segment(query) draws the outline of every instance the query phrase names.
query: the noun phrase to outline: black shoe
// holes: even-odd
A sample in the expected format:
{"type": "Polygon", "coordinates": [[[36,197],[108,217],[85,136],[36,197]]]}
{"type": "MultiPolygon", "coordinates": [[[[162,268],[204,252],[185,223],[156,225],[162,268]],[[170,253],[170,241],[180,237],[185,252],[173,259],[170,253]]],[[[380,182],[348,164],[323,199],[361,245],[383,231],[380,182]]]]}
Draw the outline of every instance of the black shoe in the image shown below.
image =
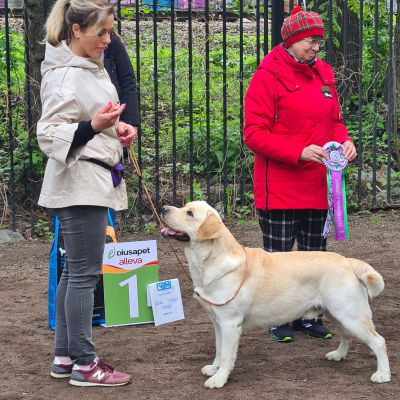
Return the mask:
{"type": "Polygon", "coordinates": [[[305,332],[308,336],[312,338],[316,338],[327,339],[332,337],[332,333],[319,321],[320,322],[305,322],[301,324],[297,323],[293,325],[293,330],[305,332]]]}
{"type": "Polygon", "coordinates": [[[274,327],[269,327],[268,332],[271,336],[272,340],[281,342],[285,342],[292,341],[293,339],[293,333],[291,327],[289,323],[274,327]]]}

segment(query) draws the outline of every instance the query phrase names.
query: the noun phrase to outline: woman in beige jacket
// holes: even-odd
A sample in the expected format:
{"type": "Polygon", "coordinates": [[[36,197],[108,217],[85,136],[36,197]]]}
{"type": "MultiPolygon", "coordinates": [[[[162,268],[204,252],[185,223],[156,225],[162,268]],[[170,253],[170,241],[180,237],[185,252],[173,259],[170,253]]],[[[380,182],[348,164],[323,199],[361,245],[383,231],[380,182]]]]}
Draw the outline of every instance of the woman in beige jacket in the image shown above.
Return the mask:
{"type": "Polygon", "coordinates": [[[59,220],[65,243],[66,261],[57,291],[56,305],[55,357],[51,370],[51,376],[58,378],[70,377],[70,383],[79,386],[111,386],[128,384],[130,376],[115,371],[96,356],[96,351],[92,339],[93,291],[101,272],[107,222],[107,207],[119,210],[127,208],[127,198],[125,184],[121,177],[118,165],[122,154],[123,144],[129,146],[136,138],[136,131],[131,126],[119,121],[119,116],[126,105],[118,105],[118,95],[103,66],[101,56],[110,40],[110,32],[113,28],[115,12],[113,6],[106,0],[58,0],[53,9],[46,24],[46,52],[42,67],[41,97],[43,110],[37,129],[39,145],[49,158],[46,168],[39,204],[54,210],[59,220]]]}

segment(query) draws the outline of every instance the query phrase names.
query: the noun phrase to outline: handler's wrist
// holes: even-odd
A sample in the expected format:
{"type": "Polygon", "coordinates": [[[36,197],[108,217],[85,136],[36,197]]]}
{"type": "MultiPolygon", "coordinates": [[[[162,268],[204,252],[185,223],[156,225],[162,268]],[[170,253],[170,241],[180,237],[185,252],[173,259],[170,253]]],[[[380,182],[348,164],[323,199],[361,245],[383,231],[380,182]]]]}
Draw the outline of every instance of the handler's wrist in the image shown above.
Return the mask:
{"type": "Polygon", "coordinates": [[[101,128],[100,130],[99,127],[97,127],[93,120],[93,118],[90,122],[91,127],[96,134],[101,132],[101,128]]]}

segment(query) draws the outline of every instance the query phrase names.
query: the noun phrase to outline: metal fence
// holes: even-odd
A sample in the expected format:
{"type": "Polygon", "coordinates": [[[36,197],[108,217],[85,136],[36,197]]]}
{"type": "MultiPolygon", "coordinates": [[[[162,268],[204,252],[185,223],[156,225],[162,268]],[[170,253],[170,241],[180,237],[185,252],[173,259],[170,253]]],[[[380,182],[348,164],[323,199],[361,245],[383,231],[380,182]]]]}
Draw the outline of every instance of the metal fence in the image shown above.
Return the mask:
{"type": "MultiPolygon", "coordinates": [[[[252,155],[243,144],[243,102],[248,83],[264,55],[281,41],[280,30],[284,18],[297,2],[280,0],[269,2],[261,0],[213,1],[116,1],[117,29],[122,36],[135,69],[141,108],[142,124],[136,148],[140,168],[157,208],[166,203],[182,205],[187,199],[204,199],[224,209],[226,215],[240,219],[255,212],[252,203],[252,155]]],[[[360,1],[344,0],[340,1],[322,1],[298,1],[301,6],[321,13],[326,23],[327,49],[320,54],[335,70],[345,123],[358,149],[358,159],[347,169],[348,203],[352,209],[398,206],[400,202],[400,161],[397,130],[397,100],[394,51],[393,0],[360,1]],[[355,20],[359,36],[354,36],[355,20]]],[[[21,1],[22,9],[9,9],[10,0],[0,0],[1,21],[0,44],[4,43],[4,54],[0,55],[1,72],[0,179],[1,228],[10,228],[31,235],[44,233],[49,216],[37,203],[46,159],[38,148],[35,137],[36,121],[32,120],[31,84],[37,84],[31,72],[31,53],[27,50],[30,41],[39,39],[22,35],[31,22],[26,0],[21,1]],[[25,57],[18,53],[25,48],[25,57]]],[[[128,163],[129,210],[121,216],[125,229],[155,220],[142,192],[141,181],[128,163]]],[[[42,7],[35,15],[42,15],[43,21],[48,13],[47,1],[43,0],[35,7],[42,7]]]]}

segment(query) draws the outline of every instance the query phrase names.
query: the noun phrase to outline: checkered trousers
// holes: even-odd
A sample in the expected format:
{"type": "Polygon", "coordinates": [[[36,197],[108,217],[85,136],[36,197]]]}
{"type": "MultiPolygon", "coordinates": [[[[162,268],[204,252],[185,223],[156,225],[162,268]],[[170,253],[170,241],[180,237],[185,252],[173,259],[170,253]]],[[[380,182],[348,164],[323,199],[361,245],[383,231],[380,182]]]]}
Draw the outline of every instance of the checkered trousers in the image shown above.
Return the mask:
{"type": "MultiPolygon", "coordinates": [[[[259,214],[259,222],[263,235],[263,241],[264,249],[268,252],[288,252],[292,250],[295,240],[297,239],[299,251],[326,251],[327,240],[322,235],[327,215],[327,210],[299,209],[301,210],[276,210],[266,211],[258,210],[259,214]]],[[[293,322],[302,324],[316,322],[322,322],[322,313],[312,320],[308,320],[301,318],[293,322]]]]}
{"type": "Polygon", "coordinates": [[[297,239],[299,251],[326,251],[327,239],[324,239],[322,234],[327,215],[327,210],[299,209],[301,210],[272,210],[268,211],[258,210],[259,214],[259,222],[263,235],[263,240],[264,250],[268,252],[287,252],[292,250],[295,240],[297,239]]]}

